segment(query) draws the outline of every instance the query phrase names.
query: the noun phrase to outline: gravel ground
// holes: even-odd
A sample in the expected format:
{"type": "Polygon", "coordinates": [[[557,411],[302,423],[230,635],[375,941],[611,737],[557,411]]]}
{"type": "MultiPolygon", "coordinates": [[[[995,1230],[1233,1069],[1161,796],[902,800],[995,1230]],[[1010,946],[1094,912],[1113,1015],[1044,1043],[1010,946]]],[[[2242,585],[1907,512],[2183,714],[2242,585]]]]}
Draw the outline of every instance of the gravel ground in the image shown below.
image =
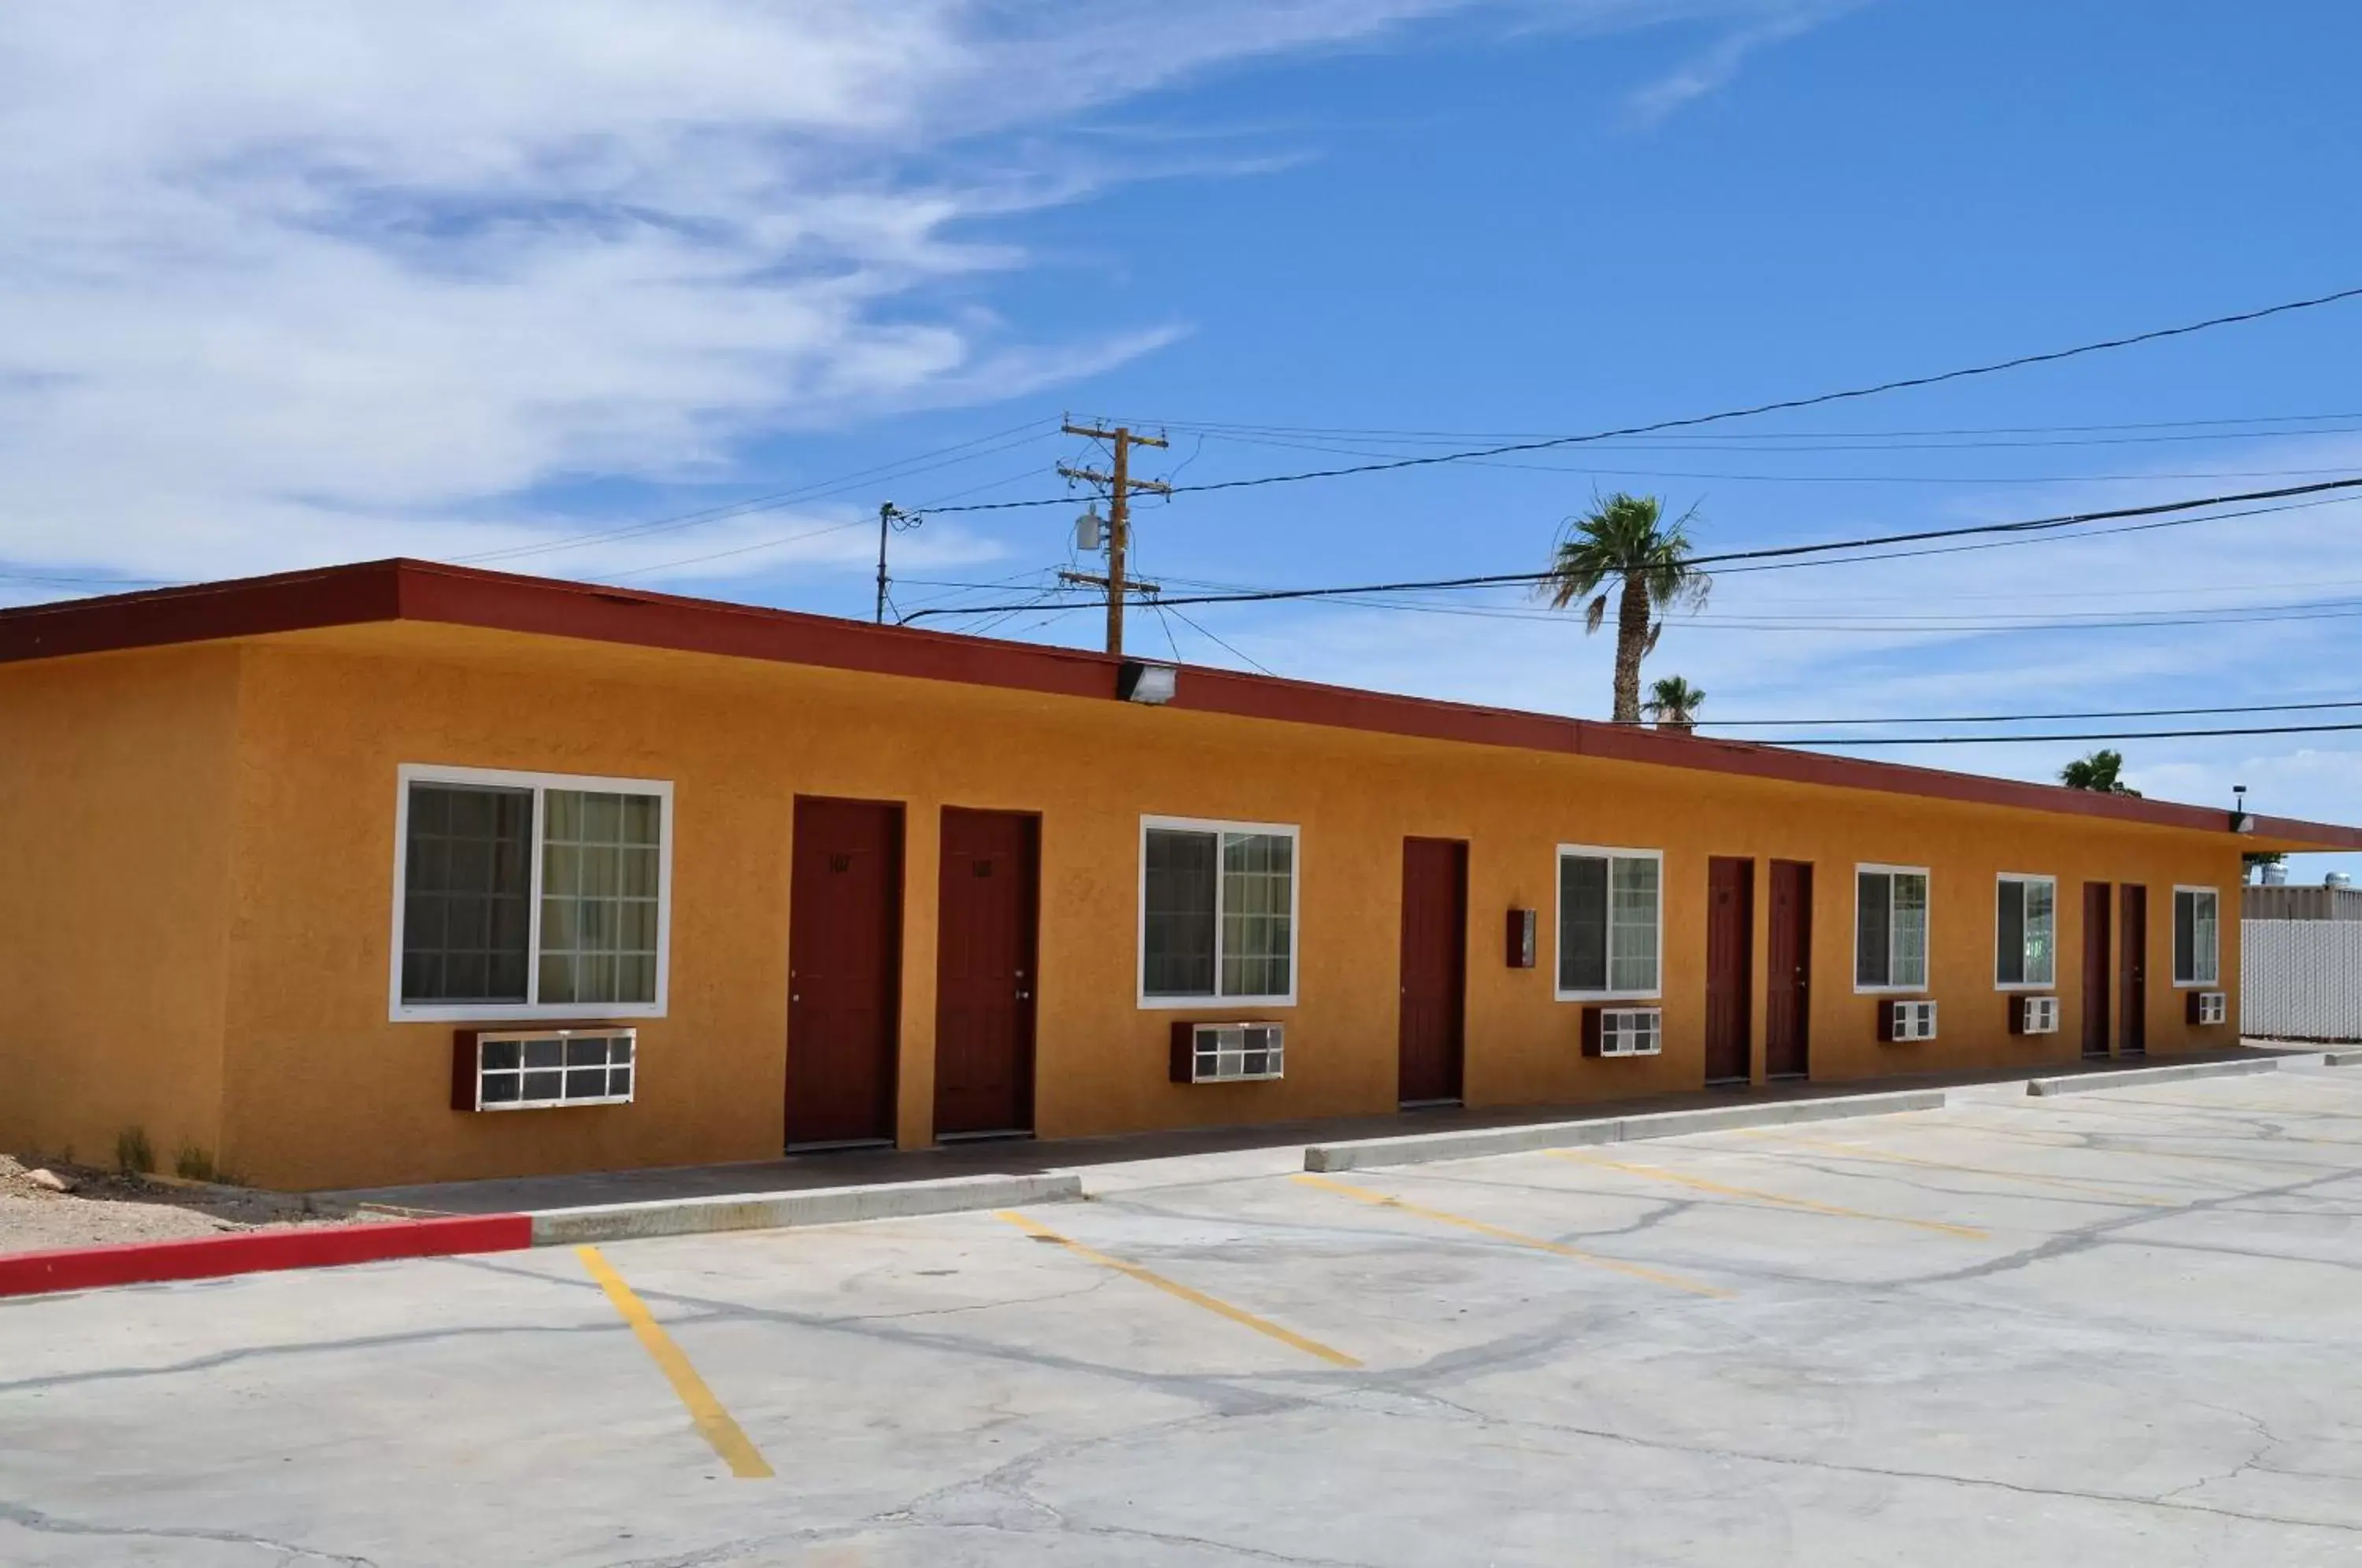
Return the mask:
{"type": "Polygon", "coordinates": [[[388,1216],[315,1205],[300,1197],[215,1186],[177,1186],[110,1172],[53,1163],[34,1166],[0,1154],[0,1253],[204,1236],[277,1225],[363,1221],[388,1216]],[[32,1169],[48,1169],[73,1186],[70,1193],[51,1191],[30,1179],[32,1169]]]}

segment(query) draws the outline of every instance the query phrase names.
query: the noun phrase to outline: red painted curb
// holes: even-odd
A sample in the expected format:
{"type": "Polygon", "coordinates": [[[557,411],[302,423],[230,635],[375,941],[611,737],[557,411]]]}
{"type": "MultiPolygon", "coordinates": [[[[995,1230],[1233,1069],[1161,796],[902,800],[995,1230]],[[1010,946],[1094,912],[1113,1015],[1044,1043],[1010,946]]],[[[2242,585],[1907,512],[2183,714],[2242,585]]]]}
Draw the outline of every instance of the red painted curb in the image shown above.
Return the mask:
{"type": "Polygon", "coordinates": [[[527,1214],[503,1214],[358,1223],[0,1255],[0,1297],[81,1290],[129,1284],[224,1276],[247,1273],[341,1265],[391,1259],[518,1250],[532,1245],[532,1220],[527,1214]]]}

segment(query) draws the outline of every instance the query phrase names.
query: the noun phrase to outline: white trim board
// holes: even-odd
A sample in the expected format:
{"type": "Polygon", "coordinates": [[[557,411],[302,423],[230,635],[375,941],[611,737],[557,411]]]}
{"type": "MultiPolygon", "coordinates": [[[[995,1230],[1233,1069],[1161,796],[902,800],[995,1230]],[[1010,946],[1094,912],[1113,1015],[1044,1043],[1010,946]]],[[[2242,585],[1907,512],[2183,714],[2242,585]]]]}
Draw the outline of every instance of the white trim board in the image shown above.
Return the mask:
{"type": "MultiPolygon", "coordinates": [[[[1927,867],[1876,863],[1856,863],[1849,958],[1849,971],[1854,995],[1887,997],[1922,997],[1932,988],[1927,977],[1932,970],[1934,947],[1934,903],[1932,873],[1927,867]],[[1919,876],[1926,881],[1926,930],[1922,956],[1923,977],[1919,983],[1863,985],[1860,979],[1860,878],[1863,873],[1919,876]]],[[[1889,922],[1889,966],[1892,973],[1893,906],[1890,888],[1889,922]]]]}
{"type": "Polygon", "coordinates": [[[1296,1006],[1300,989],[1301,898],[1304,871],[1302,834],[1299,824],[1231,821],[1142,814],[1136,847],[1135,1006],[1142,1010],[1201,1010],[1211,1007],[1285,1008],[1296,1006]],[[1214,834],[1216,839],[1214,991],[1207,994],[1151,996],[1145,989],[1146,841],[1151,830],[1214,834]],[[1222,896],[1221,836],[1227,834],[1276,835],[1290,841],[1288,990],[1283,995],[1240,996],[1220,994],[1222,896]]]}
{"type": "Polygon", "coordinates": [[[1663,850],[1629,846],[1560,844],[1554,851],[1551,870],[1553,921],[1551,954],[1553,1000],[1560,1002],[1661,1001],[1664,994],[1665,950],[1665,856],[1663,850]],[[1614,859],[1651,859],[1658,867],[1655,933],[1656,986],[1645,988],[1569,989],[1562,986],[1564,919],[1563,903],[1563,862],[1569,856],[1609,860],[1608,909],[1603,912],[1608,921],[1608,974],[1612,976],[1614,961],[1612,926],[1614,883],[1614,859]]]}
{"type": "Polygon", "coordinates": [[[665,1017],[668,1009],[672,905],[674,800],[671,781],[408,763],[398,765],[389,967],[389,1019],[396,1022],[513,1022],[653,1019],[665,1017]],[[655,1001],[647,1003],[542,1003],[459,1002],[404,1003],[402,993],[410,793],[413,783],[469,784],[535,790],[528,888],[527,997],[538,989],[543,864],[543,792],[550,789],[654,796],[659,801],[658,867],[655,1001]]]}

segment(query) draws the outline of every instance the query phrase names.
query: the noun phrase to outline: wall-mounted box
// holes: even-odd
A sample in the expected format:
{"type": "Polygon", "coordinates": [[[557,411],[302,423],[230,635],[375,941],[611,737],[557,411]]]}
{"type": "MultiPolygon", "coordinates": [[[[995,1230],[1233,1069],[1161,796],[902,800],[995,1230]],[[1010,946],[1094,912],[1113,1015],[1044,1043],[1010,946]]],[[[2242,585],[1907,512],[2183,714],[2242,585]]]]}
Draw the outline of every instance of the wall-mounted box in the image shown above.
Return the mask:
{"type": "Polygon", "coordinates": [[[1171,1026],[1170,1078],[1176,1083],[1241,1082],[1281,1079],[1284,1076],[1285,1055],[1284,1024],[1277,1022],[1202,1022],[1177,1021],[1171,1026]]]}
{"type": "Polygon", "coordinates": [[[1584,1008],[1582,1024],[1582,1050],[1584,1056],[1606,1058],[1660,1055],[1662,1049],[1662,1013],[1661,1009],[1594,1005],[1584,1008]]]}
{"type": "Polygon", "coordinates": [[[1532,909],[1511,908],[1507,911],[1506,960],[1509,968],[1532,969],[1537,964],[1538,911],[1532,909]]]}
{"type": "Polygon", "coordinates": [[[2013,994],[2007,998],[2009,1031],[2014,1035],[2057,1034],[2059,1027],[2059,1001],[2055,995],[2013,994]]]}
{"type": "Polygon", "coordinates": [[[451,1109],[465,1111],[504,1111],[631,1103],[636,1085],[636,1029],[594,1025],[555,1029],[461,1029],[455,1033],[451,1086],[451,1109]]]}
{"type": "Polygon", "coordinates": [[[2217,1026],[2227,1022],[2227,992],[2215,991],[2191,991],[2187,993],[2186,1014],[2188,1023],[2198,1026],[2217,1026]]]}
{"type": "Polygon", "coordinates": [[[1885,999],[1879,1002],[1877,1039],[1882,1043],[1918,1043],[1937,1039],[1937,1005],[1934,1000],[1885,999]]]}

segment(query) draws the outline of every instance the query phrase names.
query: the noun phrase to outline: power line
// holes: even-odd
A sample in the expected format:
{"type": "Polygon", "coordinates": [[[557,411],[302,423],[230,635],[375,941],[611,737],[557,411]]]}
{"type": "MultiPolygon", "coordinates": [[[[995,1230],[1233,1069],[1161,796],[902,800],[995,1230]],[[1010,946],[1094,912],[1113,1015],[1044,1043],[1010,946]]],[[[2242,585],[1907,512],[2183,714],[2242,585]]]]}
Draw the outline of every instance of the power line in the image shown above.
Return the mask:
{"type": "Polygon", "coordinates": [[[1806,569],[1822,566],[1842,566],[2035,546],[2049,543],[2072,543],[2130,533],[2197,525],[2278,513],[2350,503],[2354,497],[2333,495],[2321,499],[2293,502],[2192,516],[2178,516],[2108,528],[2097,528],[2073,536],[2036,535],[1917,549],[1890,551],[1830,559],[1804,558],[1722,568],[1716,577],[1806,569]]]}
{"type": "Polygon", "coordinates": [[[1856,400],[2062,360],[2258,320],[2362,297],[2362,286],[2326,294],[2091,343],[1926,375],[1893,380],[1877,384],[1586,434],[1502,444],[1469,450],[1401,458],[1339,468],[1175,487],[1175,493],[1196,493],[1387,471],[1484,458],[1665,431],[1856,400]]]}
{"type": "MultiPolygon", "coordinates": [[[[1271,669],[1215,634],[1175,608],[1171,613],[1198,633],[1258,671],[1267,676],[1275,674],[1271,669]]],[[[1161,612],[1166,607],[1151,601],[1161,612]]]]}
{"type": "MultiPolygon", "coordinates": [[[[2230,427],[2266,425],[2319,425],[2332,421],[2362,420],[2362,411],[2128,423],[1943,427],[1918,429],[1743,432],[1731,434],[1726,439],[1743,442],[1900,439],[1999,436],[2037,436],[2146,431],[2230,431],[2230,427]]],[[[1526,431],[1449,431],[1241,424],[1142,417],[1131,422],[1208,435],[1271,435],[1364,438],[1364,444],[1383,439],[1451,442],[1539,439],[1554,437],[1562,433],[1526,431]]],[[[2182,440],[2271,437],[2341,432],[2297,429],[2177,436],[2159,439],[2182,440]]],[[[1678,443],[1649,443],[1659,449],[1693,449],[1678,443]]]]}
{"type": "MultiPolygon", "coordinates": [[[[2225,613],[2213,617],[2165,617],[2049,621],[1892,617],[1881,620],[1815,621],[1803,618],[1760,619],[1703,617],[1683,623],[1686,630],[1714,632],[1854,634],[1876,636],[1966,636],[2000,634],[2127,631],[2354,619],[2362,618],[2362,608],[2290,606],[2271,613],[2225,613]]],[[[1391,612],[1564,624],[1563,613],[1548,611],[1374,600],[1331,600],[1327,602],[1391,612]]]]}
{"type": "MultiPolygon", "coordinates": [[[[2094,522],[2162,515],[2256,500],[2273,500],[2362,489],[2362,476],[2297,486],[2064,514],[2027,520],[1911,532],[1816,544],[1765,547],[1693,558],[1692,564],[1701,566],[1785,560],[1891,545],[1991,535],[2046,533],[2094,522]]],[[[1277,589],[1165,597],[1160,601],[1168,607],[1206,603],[1262,602],[1537,584],[1551,578],[1548,571],[1526,571],[1323,588],[1277,589]]],[[[1763,569],[1743,565],[1727,569],[1763,569]]]]}
{"type": "Polygon", "coordinates": [[[1027,444],[1050,434],[1038,416],[1015,426],[951,446],[831,479],[687,513],[534,544],[449,558],[457,564],[475,564],[562,551],[745,515],[800,502],[824,499],[855,487],[933,471],[1027,444]]]}
{"type": "MultiPolygon", "coordinates": [[[[1604,453],[1660,455],[1698,453],[1742,454],[1754,458],[1827,453],[1981,452],[2255,439],[2277,439],[2352,434],[2362,426],[2348,425],[2298,430],[2245,430],[2158,436],[2041,439],[1873,442],[1816,439],[1801,435],[1782,437],[1788,445],[1767,446],[1768,437],[1740,434],[1712,441],[1587,442],[1583,454],[1604,453]]],[[[1199,437],[1345,456],[1389,458],[1404,455],[1383,448],[1405,444],[1399,441],[1354,440],[1349,437],[1315,440],[1251,433],[1217,431],[1199,434],[1199,437]]],[[[1480,461],[1479,466],[1529,471],[1619,473],[1665,477],[1745,480],[1823,478],[1812,475],[1698,474],[1647,469],[1601,469],[1588,463],[1527,463],[1480,461]]],[[[2030,476],[2024,482],[2051,482],[2080,478],[2114,479],[2174,476],[2143,474],[2030,476]]],[[[1946,479],[1930,482],[1977,482],[1946,479]]],[[[1841,479],[1884,476],[1836,476],[1841,479]]]]}
{"type": "Polygon", "coordinates": [[[857,518],[850,521],[709,553],[615,571],[605,575],[619,579],[641,576],[766,550],[810,539],[869,526],[872,519],[857,518]]]}
{"type": "MultiPolygon", "coordinates": [[[[2240,479],[2305,476],[2344,471],[2342,468],[2279,468],[2265,469],[1986,475],[1857,473],[1792,473],[1672,470],[1600,466],[1588,462],[1510,462],[1470,458],[1472,466],[1504,470],[1584,475],[1610,479],[1646,479],[1751,483],[1996,485],[2143,482],[2150,480],[2240,479]]],[[[1957,451],[1976,449],[1964,446],[1802,447],[1783,449],[1737,448],[1727,447],[1694,448],[1701,450],[1745,450],[1751,456],[1784,455],[1786,451],[1957,451]]],[[[1251,437],[1230,437],[1294,449],[1356,454],[1351,449],[1291,441],[1260,441],[1251,437]]],[[[1588,447],[1586,452],[1637,450],[1629,447],[1588,447]]],[[[1666,452],[1694,449],[1667,447],[1666,452]]]]}
{"type": "MultiPolygon", "coordinates": [[[[1403,458],[1326,469],[1173,487],[1170,494],[1202,493],[1437,466],[1650,434],[1869,398],[1893,392],[1912,390],[2191,335],[2226,326],[2240,325],[2362,297],[2362,286],[2063,348],[1859,387],[1587,433],[1503,443],[1470,449],[1403,458]]],[[[938,510],[1007,510],[1069,503],[1066,497],[1051,497],[943,508],[938,510]]]]}
{"type": "Polygon", "coordinates": [[[1937,723],[2003,723],[2134,718],[2199,716],[2351,709],[2362,708],[2362,700],[2132,710],[2064,712],[2011,714],[1961,714],[1922,717],[1887,718],[1835,717],[1806,719],[1698,720],[1700,726],[1716,728],[1930,724],[1937,723]]]}
{"type": "MultiPolygon", "coordinates": [[[[2063,542],[2056,536],[2033,536],[1925,548],[1852,556],[1836,559],[1797,559],[1725,568],[1718,576],[1874,563],[2063,542]]],[[[1330,590],[1322,602],[1352,608],[1491,619],[1514,619],[1563,624],[1563,613],[1510,606],[1432,603],[1399,599],[1353,597],[1350,590],[1330,590]]],[[[1716,621],[1711,615],[1684,622],[1692,629],[1871,631],[1897,635],[1917,632],[1965,635],[2004,630],[2137,628],[2149,623],[2128,622],[2054,628],[2031,627],[2018,622],[1995,624],[1894,625],[1831,625],[1805,623],[1803,617],[1788,617],[1798,624],[1761,627],[1750,623],[1716,621]]],[[[2276,513],[2351,503],[2351,497],[2334,497],[2094,529],[2070,537],[2070,542],[2103,538],[2123,534],[2203,525],[2276,513]]],[[[1236,587],[1232,593],[1200,596],[1185,602],[1237,602],[1237,595],[1261,591],[1236,587]]],[[[2259,607],[2235,605],[2217,607],[2216,614],[2259,607]]],[[[925,613],[965,613],[965,608],[948,608],[925,613]]],[[[1198,580],[1195,585],[1220,588],[1235,586],[1198,580]]],[[[2351,582],[2331,581],[2316,586],[2350,586],[2351,582]]],[[[2251,586],[2302,587],[2303,583],[2251,586]]],[[[978,613],[995,608],[978,605],[978,613]]]]}
{"type": "Polygon", "coordinates": [[[1830,544],[1765,547],[1695,558],[1693,564],[1705,565],[1797,557],[1847,548],[1864,548],[1976,535],[2047,532],[2091,522],[2169,514],[2215,505],[2282,499],[2362,488],[2362,478],[2348,478],[2304,485],[2059,515],[2012,523],[1913,532],[1830,544]]]}
{"type": "Polygon", "coordinates": [[[1917,737],[1864,737],[1833,736],[1785,737],[1746,742],[1741,744],[1785,747],[1823,746],[1871,746],[2042,743],[2047,744],[2099,742],[2126,740],[2204,738],[2362,731],[2362,722],[2329,723],[2231,727],[2192,730],[2103,732],[2075,734],[1971,735],[1946,735],[1917,737]]]}
{"type": "Polygon", "coordinates": [[[150,588],[174,586],[179,580],[152,580],[45,575],[16,572],[0,572],[0,581],[23,582],[49,586],[92,586],[134,591],[150,588]]]}

